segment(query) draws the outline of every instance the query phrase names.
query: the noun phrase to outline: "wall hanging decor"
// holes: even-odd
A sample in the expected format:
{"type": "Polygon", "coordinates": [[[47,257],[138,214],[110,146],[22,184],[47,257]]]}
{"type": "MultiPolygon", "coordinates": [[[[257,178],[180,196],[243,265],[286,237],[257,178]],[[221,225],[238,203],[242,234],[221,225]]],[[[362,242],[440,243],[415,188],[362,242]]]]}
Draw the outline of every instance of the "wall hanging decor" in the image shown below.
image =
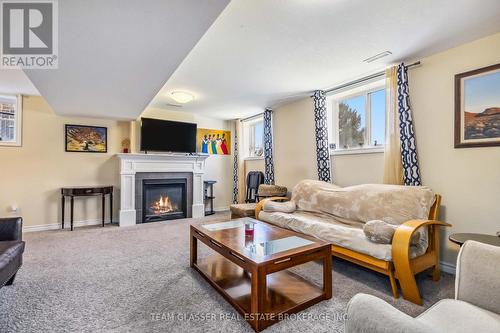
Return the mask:
{"type": "Polygon", "coordinates": [[[65,127],[65,148],[66,152],[77,152],[100,153],[107,153],[107,128],[103,127],[79,125],[67,125],[65,127]]]}
{"type": "Polygon", "coordinates": [[[230,131],[210,129],[198,128],[197,131],[197,152],[213,155],[230,155],[231,143],[231,133],[230,131]]]}
{"type": "Polygon", "coordinates": [[[462,73],[455,75],[455,148],[479,147],[494,146],[500,146],[500,64],[494,65],[462,73]]]}

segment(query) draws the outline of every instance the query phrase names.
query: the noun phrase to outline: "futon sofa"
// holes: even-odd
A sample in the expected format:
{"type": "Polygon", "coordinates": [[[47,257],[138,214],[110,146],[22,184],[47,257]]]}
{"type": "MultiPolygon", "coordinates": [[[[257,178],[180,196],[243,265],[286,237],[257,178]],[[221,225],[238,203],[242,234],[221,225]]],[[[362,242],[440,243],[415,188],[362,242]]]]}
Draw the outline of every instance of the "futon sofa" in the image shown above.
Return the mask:
{"type": "Polygon", "coordinates": [[[22,264],[22,257],[25,247],[25,243],[22,239],[22,218],[17,217],[15,218],[1,218],[0,221],[0,288],[6,285],[12,285],[18,270],[22,264]]]}
{"type": "Polygon", "coordinates": [[[287,203],[277,203],[276,201],[291,200],[286,198],[269,198],[258,203],[255,212],[257,219],[280,227],[289,229],[327,241],[332,244],[332,255],[342,258],[389,276],[393,296],[397,298],[399,294],[396,279],[399,282],[404,298],[417,304],[421,304],[421,299],[414,275],[428,269],[432,269],[433,280],[440,279],[439,259],[439,227],[450,225],[436,220],[439,213],[440,197],[427,187],[372,184],[353,186],[343,188],[329,183],[312,180],[305,180],[298,183],[292,191],[291,201],[287,203]],[[368,235],[369,227],[375,225],[373,238],[368,235]],[[376,234],[381,223],[385,228],[380,236],[376,234]],[[382,233],[392,229],[392,234],[387,235],[382,233]]]}
{"type": "Polygon", "coordinates": [[[500,333],[500,265],[500,247],[494,246],[468,240],[462,247],[458,256],[454,299],[442,299],[416,318],[411,317],[393,307],[386,302],[374,296],[363,294],[358,294],[352,298],[347,307],[345,327],[347,333],[394,333],[398,332],[415,333],[439,333],[443,332],[466,333],[472,332],[479,333],[500,333]]]}

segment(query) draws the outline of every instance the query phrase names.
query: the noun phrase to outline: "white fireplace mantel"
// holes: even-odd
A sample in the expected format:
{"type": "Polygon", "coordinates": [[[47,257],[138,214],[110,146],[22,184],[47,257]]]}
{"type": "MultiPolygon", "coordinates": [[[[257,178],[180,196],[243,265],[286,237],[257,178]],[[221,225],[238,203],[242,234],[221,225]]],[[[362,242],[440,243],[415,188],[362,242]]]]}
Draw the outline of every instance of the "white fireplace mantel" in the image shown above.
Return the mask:
{"type": "Polygon", "coordinates": [[[146,172],[150,173],[155,172],[161,173],[166,172],[188,172],[193,174],[193,186],[192,217],[195,218],[204,216],[203,183],[203,178],[205,170],[205,161],[208,155],[200,154],[196,155],[180,154],[116,154],[120,161],[120,182],[121,186],[120,191],[120,201],[119,226],[130,226],[136,224],[135,193],[135,177],[136,173],[146,172]]]}

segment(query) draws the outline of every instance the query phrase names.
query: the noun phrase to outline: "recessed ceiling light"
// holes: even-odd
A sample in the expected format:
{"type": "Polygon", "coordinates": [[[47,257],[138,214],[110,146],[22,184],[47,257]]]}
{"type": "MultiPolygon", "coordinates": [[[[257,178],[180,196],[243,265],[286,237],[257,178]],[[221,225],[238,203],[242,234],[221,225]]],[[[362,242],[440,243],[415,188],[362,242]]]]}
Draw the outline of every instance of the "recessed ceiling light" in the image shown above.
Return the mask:
{"type": "Polygon", "coordinates": [[[193,99],[194,101],[194,96],[191,94],[187,92],[181,91],[174,91],[170,93],[172,97],[176,102],[183,104],[191,102],[193,99]]]}
{"type": "Polygon", "coordinates": [[[382,52],[373,56],[363,60],[363,62],[370,63],[374,61],[392,54],[393,53],[389,51],[386,51],[382,52]]]}

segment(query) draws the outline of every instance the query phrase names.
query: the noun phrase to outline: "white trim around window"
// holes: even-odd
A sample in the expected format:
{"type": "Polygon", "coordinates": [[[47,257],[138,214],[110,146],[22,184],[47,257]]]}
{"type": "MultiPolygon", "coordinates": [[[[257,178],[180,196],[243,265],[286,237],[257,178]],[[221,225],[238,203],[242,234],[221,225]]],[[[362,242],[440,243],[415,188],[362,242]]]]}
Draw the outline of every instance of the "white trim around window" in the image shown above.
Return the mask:
{"type": "Polygon", "coordinates": [[[9,118],[13,116],[13,119],[0,119],[0,126],[11,127],[13,130],[13,138],[9,140],[0,140],[0,146],[8,146],[17,147],[22,146],[22,95],[4,95],[0,94],[0,103],[4,103],[7,104],[12,103],[14,106],[14,112],[9,118]],[[10,126],[9,123],[14,123],[10,126]]]}
{"type": "Polygon", "coordinates": [[[384,142],[376,145],[370,144],[359,147],[339,148],[340,139],[339,134],[339,102],[359,96],[365,96],[365,119],[364,117],[365,125],[364,142],[371,142],[372,137],[371,128],[372,124],[371,113],[371,94],[378,91],[385,89],[385,79],[383,80],[379,80],[368,84],[327,96],[327,102],[329,131],[330,155],[346,155],[361,154],[384,153],[384,142]],[[336,145],[336,148],[332,148],[332,143],[336,145]]]}

